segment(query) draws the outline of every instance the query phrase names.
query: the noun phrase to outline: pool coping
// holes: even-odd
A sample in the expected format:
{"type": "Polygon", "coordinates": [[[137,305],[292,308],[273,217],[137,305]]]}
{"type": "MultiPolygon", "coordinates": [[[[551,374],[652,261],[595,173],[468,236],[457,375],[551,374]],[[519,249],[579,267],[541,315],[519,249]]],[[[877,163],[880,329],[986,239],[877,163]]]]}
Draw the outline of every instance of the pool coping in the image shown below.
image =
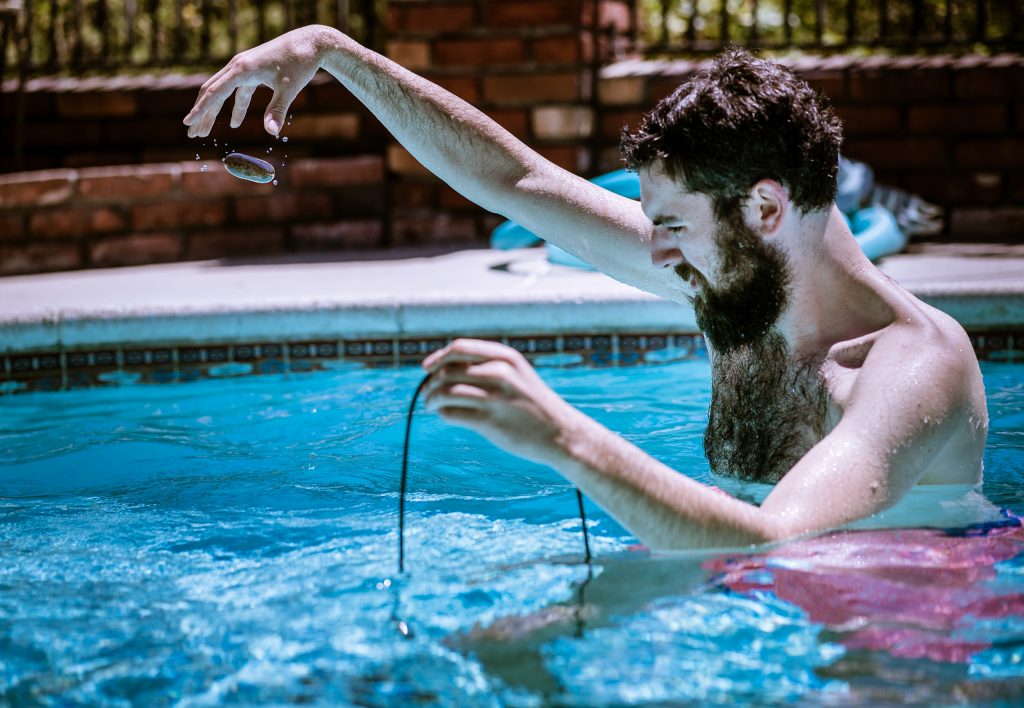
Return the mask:
{"type": "MultiPolygon", "coordinates": [[[[300,369],[350,361],[389,365],[413,362],[458,335],[498,338],[533,356],[569,355],[569,363],[625,363],[690,356],[702,348],[691,307],[655,297],[598,273],[548,263],[544,250],[439,249],[435,248],[253,260],[202,261],[0,278],[0,380],[14,390],[16,381],[30,379],[41,388],[66,388],[119,377],[134,366],[154,380],[300,369]]],[[[879,267],[923,300],[957,318],[972,336],[980,358],[1024,358],[1024,247],[1006,251],[935,250],[884,258],[879,267]]]]}

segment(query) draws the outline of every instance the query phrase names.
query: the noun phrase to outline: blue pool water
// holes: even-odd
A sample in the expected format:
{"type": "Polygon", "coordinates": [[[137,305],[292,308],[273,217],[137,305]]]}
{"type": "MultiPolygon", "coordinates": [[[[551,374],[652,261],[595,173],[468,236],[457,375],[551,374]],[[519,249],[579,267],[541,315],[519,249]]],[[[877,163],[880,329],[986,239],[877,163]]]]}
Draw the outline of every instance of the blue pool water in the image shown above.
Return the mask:
{"type": "MultiPolygon", "coordinates": [[[[631,547],[636,541],[592,503],[587,506],[595,561],[589,583],[573,489],[553,472],[496,451],[474,435],[422,413],[414,422],[404,576],[397,577],[397,496],[404,412],[421,372],[359,369],[163,386],[144,386],[0,397],[0,704],[128,704],[515,705],[599,705],[801,701],[812,704],[1020,704],[1024,683],[1024,533],[995,508],[1024,513],[1024,366],[988,363],[984,366],[992,422],[983,494],[941,500],[922,492],[915,505],[935,512],[954,532],[914,528],[837,533],[767,549],[654,557],[631,547]],[[403,639],[392,620],[396,614],[412,625],[413,639],[403,639]]],[[[543,369],[544,378],[572,402],[664,461],[704,482],[713,483],[700,444],[709,392],[706,360],[659,366],[601,370],[543,369]]],[[[885,524],[915,527],[913,504],[885,524]]],[[[756,498],[760,489],[730,489],[756,498]]]]}

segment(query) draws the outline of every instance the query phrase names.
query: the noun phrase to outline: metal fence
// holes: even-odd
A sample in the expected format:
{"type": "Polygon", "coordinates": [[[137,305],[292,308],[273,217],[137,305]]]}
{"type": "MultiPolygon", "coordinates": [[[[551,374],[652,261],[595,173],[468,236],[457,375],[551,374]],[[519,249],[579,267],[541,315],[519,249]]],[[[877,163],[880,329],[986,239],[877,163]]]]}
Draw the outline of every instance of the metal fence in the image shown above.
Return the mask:
{"type": "Polygon", "coordinates": [[[299,26],[318,22],[342,28],[367,45],[378,47],[383,43],[382,0],[21,0],[20,14],[13,33],[17,40],[7,44],[7,65],[22,68],[30,75],[92,71],[110,71],[174,66],[195,67],[220,64],[238,52],[299,26]]]}
{"type": "Polygon", "coordinates": [[[712,53],[730,44],[767,49],[798,49],[828,51],[881,50],[918,53],[951,50],[1021,51],[1024,47],[1024,2],[1020,0],[640,0],[641,16],[644,20],[642,36],[648,54],[712,53]]]}

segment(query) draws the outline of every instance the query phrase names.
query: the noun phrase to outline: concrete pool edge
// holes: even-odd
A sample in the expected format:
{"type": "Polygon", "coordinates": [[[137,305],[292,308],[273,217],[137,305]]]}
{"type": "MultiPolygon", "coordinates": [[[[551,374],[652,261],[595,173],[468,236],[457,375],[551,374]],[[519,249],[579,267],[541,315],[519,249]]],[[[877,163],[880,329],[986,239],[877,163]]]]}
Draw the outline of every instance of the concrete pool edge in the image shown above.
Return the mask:
{"type": "MultiPolygon", "coordinates": [[[[23,353],[51,354],[91,350],[240,344],[332,342],[342,350],[349,341],[392,341],[396,353],[404,342],[467,336],[540,338],[546,347],[561,335],[609,335],[616,352],[619,335],[679,336],[697,333],[692,308],[658,298],[599,274],[547,263],[543,249],[504,251],[481,249],[434,251],[346,254],[348,259],[186,262],[155,266],[71,272],[0,279],[0,376],[12,375],[11,358],[23,353]]],[[[1024,348],[1024,248],[996,258],[907,254],[885,259],[879,267],[920,298],[957,318],[970,333],[983,337],[976,350],[991,351],[983,336],[991,335],[1012,354],[1024,348]]]]}

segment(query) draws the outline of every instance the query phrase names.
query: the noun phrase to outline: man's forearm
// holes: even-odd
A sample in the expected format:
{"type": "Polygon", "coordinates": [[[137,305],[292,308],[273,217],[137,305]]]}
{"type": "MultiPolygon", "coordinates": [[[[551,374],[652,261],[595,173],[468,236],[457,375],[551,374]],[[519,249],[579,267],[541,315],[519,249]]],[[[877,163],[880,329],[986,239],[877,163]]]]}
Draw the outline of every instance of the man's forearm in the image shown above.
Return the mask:
{"type": "Polygon", "coordinates": [[[664,465],[594,421],[580,414],[573,427],[560,440],[564,453],[552,461],[552,465],[647,545],[662,550],[746,545],[776,540],[780,534],[772,520],[758,508],[696,481],[664,465]]]}
{"type": "Polygon", "coordinates": [[[322,55],[321,66],[347,87],[424,166],[468,198],[485,208],[500,213],[504,202],[513,197],[511,190],[541,158],[520,141],[472,105],[394,62],[362,46],[340,32],[324,27],[321,36],[322,55]]]}

